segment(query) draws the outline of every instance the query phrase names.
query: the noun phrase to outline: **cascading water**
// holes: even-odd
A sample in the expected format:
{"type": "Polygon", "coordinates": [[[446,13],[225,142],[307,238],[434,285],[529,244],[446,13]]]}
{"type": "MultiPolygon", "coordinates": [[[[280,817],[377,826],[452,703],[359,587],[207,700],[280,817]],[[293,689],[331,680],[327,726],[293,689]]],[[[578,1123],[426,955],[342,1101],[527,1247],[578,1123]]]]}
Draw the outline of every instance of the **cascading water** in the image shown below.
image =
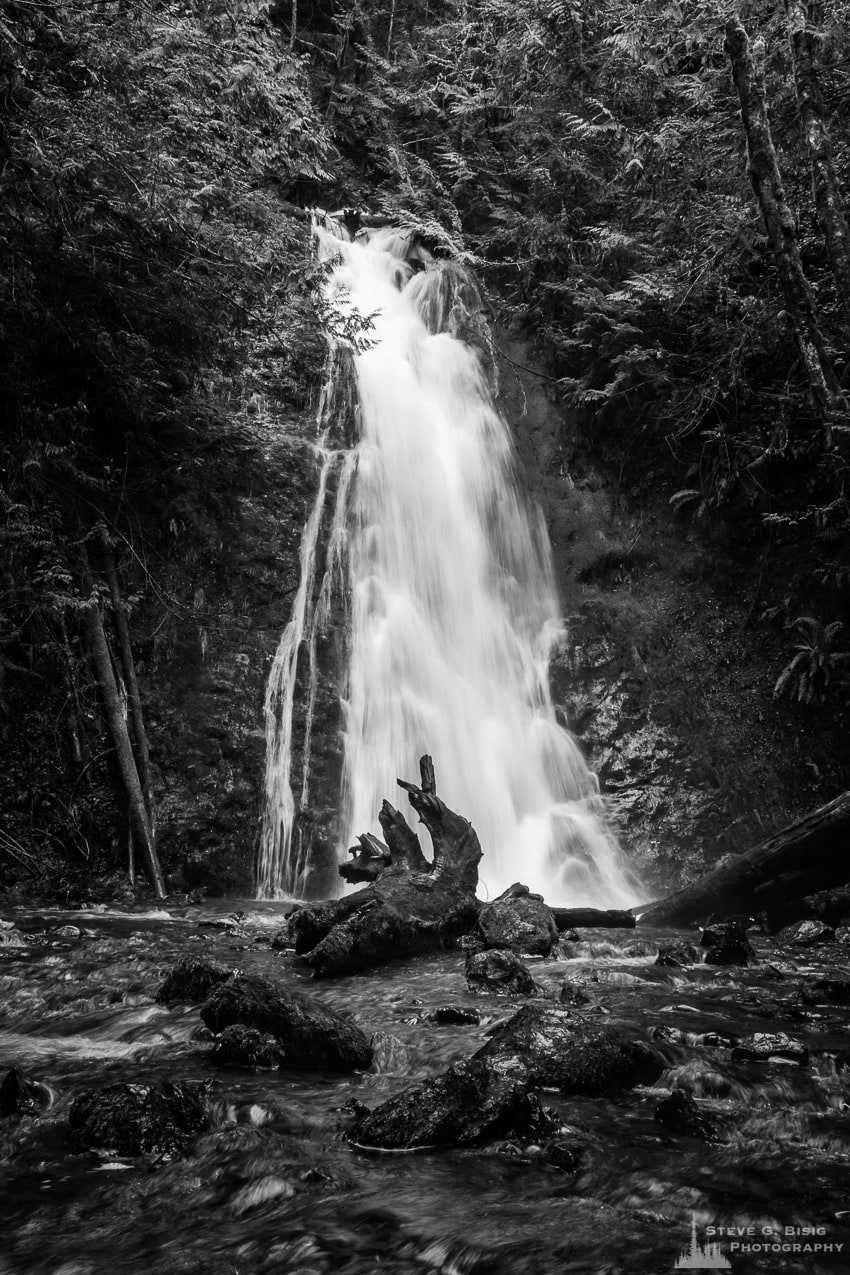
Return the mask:
{"type": "Polygon", "coordinates": [[[636,897],[614,841],[601,823],[597,785],[571,736],[556,720],[548,685],[548,660],[559,629],[548,540],[541,516],[528,511],[520,493],[509,429],[497,412],[477,351],[459,335],[477,295],[469,278],[453,263],[433,262],[417,273],[405,258],[409,236],[379,231],[352,243],[331,230],[317,228],[320,256],[330,264],[326,300],[344,342],[360,327],[352,350],[359,400],[359,438],[353,452],[328,450],[327,402],[320,414],[320,484],[302,542],[301,582],[290,624],[283,635],[268,685],[266,803],[259,880],[261,897],[303,896],[308,863],[295,833],[299,809],[306,809],[316,633],[326,624],[332,583],[348,565],[348,665],[340,686],[344,729],[340,853],[363,831],[379,832],[376,815],[385,796],[407,809],[395,778],[416,776],[422,752],[434,757],[440,796],[475,825],[484,851],[480,877],[490,896],[519,879],[554,903],[626,905],[636,897]],[[292,719],[301,647],[308,649],[306,743],[298,804],[292,788],[292,719]],[[340,470],[321,583],[317,590],[317,546],[328,499],[328,475],[340,470]]]}

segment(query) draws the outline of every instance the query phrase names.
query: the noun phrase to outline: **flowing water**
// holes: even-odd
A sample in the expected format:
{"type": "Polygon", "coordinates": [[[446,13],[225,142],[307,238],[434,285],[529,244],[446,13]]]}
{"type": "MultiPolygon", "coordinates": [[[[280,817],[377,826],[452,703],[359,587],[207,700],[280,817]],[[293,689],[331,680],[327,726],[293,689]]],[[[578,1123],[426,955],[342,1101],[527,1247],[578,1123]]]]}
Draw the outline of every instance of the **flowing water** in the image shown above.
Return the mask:
{"type": "Polygon", "coordinates": [[[553,959],[530,965],[545,998],[567,978],[583,986],[590,1001],[576,1012],[660,1041],[670,1065],[654,1090],[639,1088],[604,1097],[544,1095],[584,1154],[580,1170],[567,1174],[535,1158],[534,1148],[514,1143],[411,1154],[366,1154],[345,1142],[346,1104],[353,1098],[372,1105],[480,1048],[489,1029],[516,1009],[517,1000],[472,996],[466,988],[461,952],[412,960],[336,983],[314,983],[291,956],[269,950],[281,905],[245,903],[236,920],[199,908],[160,912],[7,912],[0,924],[0,1065],[20,1067],[45,1084],[45,1108],[0,1120],[0,1273],[9,1275],[443,1275],[669,1275],[689,1239],[691,1224],[762,1229],[824,1228],[819,1244],[845,1246],[801,1257],[786,1252],[746,1253],[721,1243],[734,1275],[839,1275],[850,1266],[847,1187],[850,1146],[848,1043],[850,1007],[803,1010],[796,995],[804,974],[847,957],[837,943],[809,954],[756,935],[759,964],[750,969],[667,969],[654,965],[657,934],[590,931],[553,959]],[[195,1006],[164,1007],[154,1000],[163,975],[179,957],[211,955],[248,972],[271,973],[352,1014],[376,1040],[375,1062],[366,1073],[348,1076],[290,1071],[218,1071],[210,1064],[210,1042],[195,1006]],[[66,1143],[68,1106],[81,1090],[120,1081],[200,1080],[213,1077],[211,1128],[174,1164],[72,1153],[66,1143]],[[732,1060],[729,1037],[781,1029],[803,1041],[811,1052],[808,1066],[743,1064],[732,1060]],[[675,1085],[689,1091],[718,1126],[718,1141],[709,1143],[669,1133],[652,1119],[659,1098],[675,1085]],[[479,1009],[479,1026],[437,1026],[428,1011],[446,1003],[479,1009]]]}
{"type": "Polygon", "coordinates": [[[346,571],[348,666],[339,674],[345,721],[339,854],[363,832],[380,833],[376,817],[384,797],[411,811],[395,780],[417,778],[420,754],[433,755],[440,796],[474,823],[484,850],[480,879],[491,896],[519,878],[555,904],[626,906],[636,899],[615,843],[603,826],[597,784],[571,735],[557,721],[549,690],[547,664],[560,627],[548,539],[542,519],[522,495],[509,428],[496,410],[481,357],[464,335],[481,328],[475,285],[455,263],[430,262],[420,271],[405,259],[410,237],[387,231],[352,243],[326,229],[317,229],[319,252],[329,271],[325,297],[337,356],[341,344],[351,347],[358,392],[359,435],[352,453],[330,450],[332,382],[339,373],[339,357],[320,409],[319,485],[302,543],[301,586],[270,677],[267,704],[267,798],[260,872],[260,897],[303,896],[309,863],[297,839],[298,813],[309,806],[309,739],[315,682],[315,635],[328,625],[330,595],[346,571]],[[296,779],[291,772],[293,703],[299,694],[307,699],[304,772],[296,779]],[[328,516],[332,525],[321,577],[318,556],[320,529],[328,516]],[[328,477],[337,466],[345,467],[331,514],[328,477]],[[304,676],[298,653],[303,645],[310,651],[304,676]]]}

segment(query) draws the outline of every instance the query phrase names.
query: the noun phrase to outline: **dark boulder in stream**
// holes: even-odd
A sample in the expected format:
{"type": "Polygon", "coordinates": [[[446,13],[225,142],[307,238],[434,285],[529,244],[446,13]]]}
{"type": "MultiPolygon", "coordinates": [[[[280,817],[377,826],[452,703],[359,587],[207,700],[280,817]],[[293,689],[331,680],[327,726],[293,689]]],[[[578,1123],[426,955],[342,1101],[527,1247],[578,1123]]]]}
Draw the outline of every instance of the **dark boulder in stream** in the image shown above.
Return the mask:
{"type": "Polygon", "coordinates": [[[732,1060],[737,1061],[759,1063],[766,1063],[774,1061],[795,1063],[800,1066],[805,1066],[808,1062],[808,1051],[802,1043],[781,1032],[774,1033],[757,1033],[743,1039],[739,1043],[732,1051],[732,1060]]]}
{"type": "Polygon", "coordinates": [[[536,985],[529,970],[516,954],[509,950],[492,949],[483,951],[471,951],[467,953],[465,971],[468,986],[473,992],[518,995],[535,995],[536,985]]]}
{"type": "Polygon", "coordinates": [[[615,1026],[598,1026],[566,1009],[525,1006],[507,1022],[498,1027],[475,1057],[488,1060],[501,1070],[516,1075],[524,1075],[531,1085],[557,1088],[568,1093],[603,1093],[640,1084],[651,1084],[660,1076],[666,1064],[660,1053],[646,1042],[632,1038],[615,1026]]]}
{"type": "Polygon", "coordinates": [[[693,1097],[680,1089],[675,1089],[658,1104],[654,1115],[655,1121],[679,1135],[699,1138],[708,1141],[712,1140],[717,1136],[714,1124],[700,1109],[693,1097]]]}
{"type": "Polygon", "coordinates": [[[179,1002],[195,1003],[204,1001],[213,987],[231,977],[234,971],[215,960],[187,958],[177,964],[168,974],[157,994],[156,1000],[162,1003],[179,1002]]]}
{"type": "Polygon", "coordinates": [[[542,1138],[556,1131],[555,1123],[544,1110],[536,1096],[530,1093],[522,1077],[511,1076],[485,1060],[478,1057],[452,1065],[446,1073],[405,1091],[370,1111],[360,1108],[347,1136],[358,1146],[379,1149],[410,1150],[456,1144],[473,1144],[500,1137],[542,1138]]]}
{"type": "Polygon", "coordinates": [[[478,919],[478,934],[487,948],[506,949],[514,952],[547,957],[559,941],[559,932],[553,912],[545,903],[540,895],[532,894],[527,886],[515,883],[493,901],[483,907],[478,919]]]}
{"type": "Polygon", "coordinates": [[[701,945],[705,950],[705,963],[719,966],[748,965],[754,957],[754,951],[747,937],[746,931],[749,918],[735,918],[707,926],[702,932],[701,945]]]}
{"type": "Polygon", "coordinates": [[[13,1115],[22,1115],[50,1105],[53,1097],[48,1086],[13,1067],[6,1073],[0,1086],[0,1117],[7,1117],[13,1115]]]}
{"type": "Polygon", "coordinates": [[[96,1150],[129,1157],[152,1155],[174,1158],[184,1154],[191,1140],[208,1127],[208,1086],[204,1084],[182,1084],[167,1082],[160,1087],[124,1083],[84,1092],[72,1103],[69,1114],[69,1139],[75,1151],[96,1150]]]}
{"type": "Polygon", "coordinates": [[[287,1067],[349,1071],[368,1067],[372,1056],[371,1042],[349,1016],[338,1012],[317,1000],[256,976],[238,976],[214,988],[201,1010],[201,1016],[207,1027],[218,1034],[237,1023],[277,1038],[282,1043],[287,1067]]]}
{"type": "Polygon", "coordinates": [[[660,944],[655,964],[663,967],[682,968],[700,963],[700,952],[693,944],[680,940],[660,944]]]}
{"type": "Polygon", "coordinates": [[[213,1062],[219,1066],[235,1068],[278,1068],[285,1064],[285,1053],[281,1042],[274,1036],[240,1024],[235,1024],[226,1028],[217,1038],[211,1057],[213,1062]]]}
{"type": "Polygon", "coordinates": [[[809,1005],[820,1004],[843,1005],[850,1004],[850,971],[843,969],[832,969],[819,976],[805,980],[800,986],[799,992],[802,1002],[809,1005]]]}

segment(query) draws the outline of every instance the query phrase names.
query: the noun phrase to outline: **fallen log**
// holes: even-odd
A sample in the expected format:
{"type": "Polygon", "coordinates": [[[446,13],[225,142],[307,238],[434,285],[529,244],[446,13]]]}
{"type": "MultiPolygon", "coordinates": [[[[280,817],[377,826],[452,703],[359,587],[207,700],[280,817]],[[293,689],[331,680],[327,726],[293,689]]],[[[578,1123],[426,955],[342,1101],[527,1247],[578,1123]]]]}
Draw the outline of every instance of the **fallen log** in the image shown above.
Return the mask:
{"type": "Polygon", "coordinates": [[[551,908],[559,932],[562,933],[570,929],[579,927],[618,928],[634,928],[636,924],[636,917],[631,911],[610,909],[606,910],[591,908],[551,908]]]}
{"type": "Polygon", "coordinates": [[[701,880],[643,910],[637,909],[639,925],[666,926],[693,924],[711,914],[754,913],[763,911],[768,902],[775,908],[784,901],[803,898],[804,894],[844,884],[850,880],[850,792],[845,792],[830,802],[784,828],[751,850],[724,864],[701,880]],[[805,888],[801,890],[801,873],[805,879],[805,888]]]}
{"type": "MultiPolygon", "coordinates": [[[[481,905],[475,897],[481,848],[471,823],[448,807],[437,795],[432,759],[426,755],[420,760],[421,785],[397,781],[408,793],[412,806],[431,835],[434,853],[432,863],[424,857],[418,837],[400,812],[385,800],[379,818],[385,842],[367,838],[357,857],[368,850],[369,862],[358,866],[377,870],[376,878],[367,888],[337,900],[301,907],[290,915],[285,928],[297,951],[314,970],[316,978],[345,974],[389,960],[436,950],[473,928],[481,905]]],[[[350,879],[352,865],[344,865],[342,874],[350,879]]]]}

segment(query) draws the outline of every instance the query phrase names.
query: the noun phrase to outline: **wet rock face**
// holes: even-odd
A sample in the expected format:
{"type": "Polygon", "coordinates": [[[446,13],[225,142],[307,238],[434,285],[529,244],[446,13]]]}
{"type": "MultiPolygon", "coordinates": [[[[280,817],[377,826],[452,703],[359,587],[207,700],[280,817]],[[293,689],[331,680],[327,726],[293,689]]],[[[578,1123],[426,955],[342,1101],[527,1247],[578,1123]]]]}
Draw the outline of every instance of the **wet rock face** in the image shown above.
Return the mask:
{"type": "Polygon", "coordinates": [[[746,934],[747,919],[737,918],[707,926],[703,931],[701,945],[705,950],[705,964],[724,966],[739,965],[745,966],[752,962],[754,953],[746,934]]]}
{"type": "Polygon", "coordinates": [[[508,950],[471,951],[467,953],[465,971],[469,989],[480,994],[535,995],[536,986],[529,970],[516,954],[508,950]]]}
{"type": "Polygon", "coordinates": [[[119,1084],[85,1092],[74,1101],[69,1112],[69,1140],[74,1150],[100,1150],[123,1156],[153,1155],[175,1157],[182,1155],[192,1139],[208,1126],[208,1091],[206,1085],[166,1083],[159,1087],[130,1084],[119,1084]]]}
{"type": "Polygon", "coordinates": [[[655,1111],[654,1120],[676,1134],[710,1140],[715,1138],[716,1130],[712,1121],[702,1113],[694,1098],[682,1090],[677,1089],[661,1101],[655,1111]]]}
{"type": "Polygon", "coordinates": [[[602,1093],[639,1084],[649,1084],[657,1080],[665,1066],[663,1057],[646,1042],[632,1039],[615,1027],[596,1027],[565,1010],[526,1006],[496,1031],[475,1057],[488,1059],[513,1074],[525,1074],[530,1084],[558,1088],[567,1093],[602,1093]]]}
{"type": "Polygon", "coordinates": [[[477,1025],[480,1021],[480,1014],[477,1010],[461,1006],[439,1006],[430,1015],[431,1020],[438,1024],[459,1025],[477,1025]]]}
{"type": "Polygon", "coordinates": [[[818,920],[806,920],[781,932],[779,937],[797,947],[813,947],[835,940],[835,929],[818,920]]]}
{"type": "Polygon", "coordinates": [[[205,1025],[217,1034],[236,1024],[254,1028],[279,1040],[284,1048],[286,1066],[347,1071],[368,1067],[373,1050],[368,1039],[349,1016],[337,1012],[318,1001],[258,977],[241,976],[215,986],[200,1012],[205,1025]]]}
{"type": "Polygon", "coordinates": [[[17,1068],[13,1068],[8,1071],[0,1084],[0,1117],[25,1114],[49,1105],[51,1097],[50,1091],[46,1085],[22,1072],[17,1068]]]}
{"type": "Polygon", "coordinates": [[[802,1043],[788,1036],[784,1033],[757,1033],[743,1039],[732,1051],[732,1060],[756,1063],[765,1063],[775,1060],[795,1063],[800,1066],[805,1066],[808,1062],[808,1051],[802,1043]]]}
{"type": "Polygon", "coordinates": [[[822,976],[804,981],[800,987],[800,998],[806,1004],[825,1004],[842,1005],[850,1003],[850,971],[843,969],[829,971],[822,976]]]}
{"type": "Polygon", "coordinates": [[[235,1024],[226,1028],[218,1037],[211,1055],[212,1060],[217,1066],[235,1068],[277,1068],[285,1065],[285,1053],[282,1045],[274,1036],[240,1024],[235,1024]]]}
{"type": "Polygon", "coordinates": [[[506,1136],[540,1138],[554,1131],[554,1126],[535,1096],[529,1093],[523,1079],[511,1076],[478,1057],[455,1064],[444,1074],[400,1094],[373,1110],[359,1112],[348,1134],[350,1140],[360,1146],[390,1149],[410,1149],[458,1144],[466,1145],[506,1136]]]}
{"type": "Polygon", "coordinates": [[[678,968],[682,968],[699,963],[700,959],[700,952],[694,945],[681,941],[668,942],[660,945],[655,964],[659,966],[678,968]]]}
{"type": "Polygon", "coordinates": [[[559,934],[553,913],[540,895],[532,894],[525,885],[515,884],[491,903],[482,908],[478,921],[478,932],[486,947],[546,957],[559,942],[559,934]]]}
{"type": "Polygon", "coordinates": [[[218,961],[210,960],[186,958],[171,970],[157,993],[156,1000],[161,1003],[178,1002],[199,1003],[204,1001],[214,986],[229,979],[233,972],[218,961]]]}

